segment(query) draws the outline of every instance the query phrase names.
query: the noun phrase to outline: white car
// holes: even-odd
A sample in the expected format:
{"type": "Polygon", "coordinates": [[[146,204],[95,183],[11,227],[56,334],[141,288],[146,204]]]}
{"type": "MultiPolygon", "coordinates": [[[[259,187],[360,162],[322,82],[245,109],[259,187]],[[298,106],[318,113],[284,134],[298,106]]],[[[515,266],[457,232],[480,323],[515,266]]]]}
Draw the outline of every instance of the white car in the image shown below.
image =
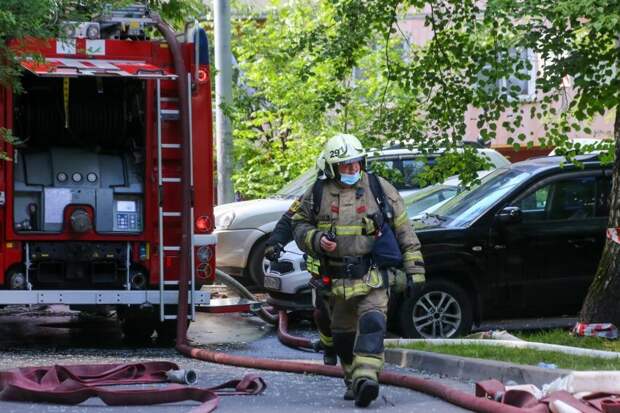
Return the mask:
{"type": "MultiPolygon", "coordinates": [[[[216,250],[216,264],[221,270],[237,277],[243,277],[257,286],[262,286],[265,272],[263,261],[265,245],[277,222],[294,200],[305,192],[312,184],[316,177],[316,170],[309,170],[285,186],[270,198],[224,204],[216,206],[214,212],[218,244],[216,250]]],[[[368,157],[369,168],[376,163],[381,163],[385,167],[397,170],[402,179],[394,184],[401,194],[406,196],[419,190],[417,176],[423,169],[425,165],[419,152],[414,150],[394,148],[383,150],[368,157]]],[[[496,150],[485,148],[478,148],[479,153],[485,155],[496,168],[507,166],[511,163],[496,150]]],[[[425,156],[431,165],[439,154],[425,156]]]]}
{"type": "MultiPolygon", "coordinates": [[[[294,241],[285,246],[282,254],[278,262],[263,261],[266,268],[264,280],[264,287],[269,294],[268,303],[277,308],[298,311],[308,311],[312,309],[311,292],[309,285],[310,276],[306,269],[304,254],[294,241]]],[[[451,177],[442,183],[426,187],[403,197],[410,221],[422,219],[426,214],[430,214],[458,193],[461,187],[459,177],[451,177]]],[[[479,179],[485,176],[491,171],[483,171],[478,173],[479,179]]]]}

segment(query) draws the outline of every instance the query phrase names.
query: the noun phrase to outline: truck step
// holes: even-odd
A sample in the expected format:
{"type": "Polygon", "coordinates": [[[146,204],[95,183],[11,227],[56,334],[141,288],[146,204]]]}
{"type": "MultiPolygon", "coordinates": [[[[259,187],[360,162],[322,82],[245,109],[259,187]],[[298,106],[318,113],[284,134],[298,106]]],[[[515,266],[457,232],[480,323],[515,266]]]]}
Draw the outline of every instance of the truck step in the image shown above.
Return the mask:
{"type": "Polygon", "coordinates": [[[162,177],[162,182],[167,183],[179,183],[181,182],[181,178],[179,177],[164,177],[163,179],[162,177]]]}
{"type": "Polygon", "coordinates": [[[178,120],[179,118],[179,110],[177,109],[161,109],[160,111],[161,119],[165,121],[174,120],[178,120]]]}

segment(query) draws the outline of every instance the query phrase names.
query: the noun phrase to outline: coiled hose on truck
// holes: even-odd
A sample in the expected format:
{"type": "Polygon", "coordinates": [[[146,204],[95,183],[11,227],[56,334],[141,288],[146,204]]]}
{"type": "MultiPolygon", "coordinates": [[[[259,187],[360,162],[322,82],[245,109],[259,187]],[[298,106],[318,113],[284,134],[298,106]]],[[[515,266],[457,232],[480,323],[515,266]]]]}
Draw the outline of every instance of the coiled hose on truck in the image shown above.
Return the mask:
{"type": "MultiPolygon", "coordinates": [[[[173,58],[175,70],[178,75],[177,84],[179,96],[180,116],[182,139],[182,218],[183,227],[181,240],[179,292],[177,320],[186,320],[188,316],[188,288],[191,262],[190,239],[194,232],[194,224],[191,219],[192,188],[190,184],[191,180],[190,122],[188,102],[189,102],[187,70],[182,55],[182,51],[173,29],[161,20],[159,16],[153,15],[156,26],[165,38],[173,58]]],[[[187,341],[187,323],[177,321],[176,349],[183,355],[210,362],[242,367],[294,373],[315,374],[333,377],[342,377],[342,371],[339,367],[317,364],[258,358],[234,355],[191,347],[187,341]]],[[[407,388],[441,398],[451,403],[473,411],[487,413],[527,413],[531,409],[521,409],[475,396],[433,381],[407,375],[389,372],[382,372],[379,377],[381,383],[407,388]]],[[[285,313],[280,313],[279,321],[280,327],[288,340],[286,331],[287,319],[285,313]]],[[[297,344],[310,346],[310,342],[303,338],[294,338],[297,344]]]]}

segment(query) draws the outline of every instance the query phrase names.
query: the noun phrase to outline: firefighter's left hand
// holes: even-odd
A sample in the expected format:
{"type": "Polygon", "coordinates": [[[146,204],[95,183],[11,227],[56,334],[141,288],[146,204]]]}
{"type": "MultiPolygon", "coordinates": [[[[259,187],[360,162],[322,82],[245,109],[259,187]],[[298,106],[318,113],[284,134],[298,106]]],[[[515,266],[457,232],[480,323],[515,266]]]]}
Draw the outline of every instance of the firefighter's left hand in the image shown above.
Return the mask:
{"type": "Polygon", "coordinates": [[[278,260],[283,249],[283,246],[279,243],[277,243],[273,245],[268,245],[265,250],[265,257],[270,261],[275,262],[278,260]]]}

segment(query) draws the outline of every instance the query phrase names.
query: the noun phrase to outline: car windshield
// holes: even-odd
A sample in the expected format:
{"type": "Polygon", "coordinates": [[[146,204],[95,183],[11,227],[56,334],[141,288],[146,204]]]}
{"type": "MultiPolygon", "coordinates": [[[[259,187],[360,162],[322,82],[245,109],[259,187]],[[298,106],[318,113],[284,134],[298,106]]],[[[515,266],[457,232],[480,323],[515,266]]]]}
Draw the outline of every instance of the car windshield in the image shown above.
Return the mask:
{"type": "Polygon", "coordinates": [[[531,174],[520,170],[500,168],[491,173],[482,179],[480,184],[460,193],[436,209],[432,215],[435,218],[440,221],[442,226],[449,227],[464,227],[469,225],[482,214],[494,205],[508,193],[531,176],[531,174]]]}
{"type": "Polygon", "coordinates": [[[455,196],[458,191],[458,187],[449,185],[438,184],[438,185],[429,186],[404,197],[404,200],[409,218],[411,219],[432,207],[455,196]]]}
{"type": "Polygon", "coordinates": [[[298,177],[292,181],[285,185],[274,195],[271,197],[278,198],[282,198],[289,199],[296,198],[304,194],[305,191],[310,187],[317,177],[317,173],[316,169],[312,168],[303,173],[298,177]]]}

